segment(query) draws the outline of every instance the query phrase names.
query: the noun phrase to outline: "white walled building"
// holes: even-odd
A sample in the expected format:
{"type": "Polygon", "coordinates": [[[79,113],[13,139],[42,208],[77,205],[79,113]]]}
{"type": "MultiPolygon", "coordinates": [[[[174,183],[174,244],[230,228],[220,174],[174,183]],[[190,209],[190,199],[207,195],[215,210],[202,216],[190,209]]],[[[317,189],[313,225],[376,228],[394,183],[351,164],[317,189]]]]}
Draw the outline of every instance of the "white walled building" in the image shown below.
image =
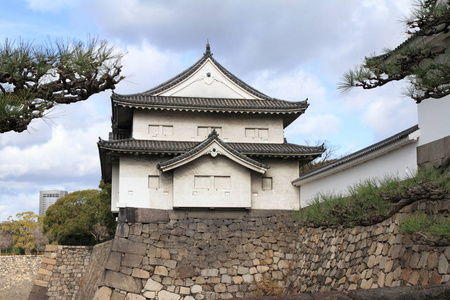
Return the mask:
{"type": "Polygon", "coordinates": [[[301,207],[308,206],[317,194],[348,194],[348,187],[367,179],[376,178],[382,178],[388,176],[396,176],[402,178],[415,173],[417,166],[417,160],[416,149],[418,145],[419,135],[419,130],[417,125],[384,140],[318,168],[309,172],[303,174],[292,183],[300,188],[301,207]]]}
{"type": "Polygon", "coordinates": [[[57,190],[50,190],[46,191],[40,191],[39,202],[39,216],[43,216],[48,208],[50,206],[54,204],[58,199],[63,197],[67,195],[68,193],[67,191],[57,190]]]}
{"type": "Polygon", "coordinates": [[[265,95],[244,83],[219,64],[213,57],[208,45],[202,58],[189,68],[175,77],[156,87],[143,93],[128,95],[112,94],[112,132],[108,141],[100,140],[98,144],[99,148],[103,181],[112,182],[112,211],[117,212],[122,207],[169,209],[179,208],[274,209],[294,210],[300,208],[299,189],[290,183],[299,176],[299,163],[306,163],[323,154],[323,148],[303,146],[287,143],[284,138],[283,129],[304,113],[309,104],[305,101],[293,102],[276,99],[265,95]]]}

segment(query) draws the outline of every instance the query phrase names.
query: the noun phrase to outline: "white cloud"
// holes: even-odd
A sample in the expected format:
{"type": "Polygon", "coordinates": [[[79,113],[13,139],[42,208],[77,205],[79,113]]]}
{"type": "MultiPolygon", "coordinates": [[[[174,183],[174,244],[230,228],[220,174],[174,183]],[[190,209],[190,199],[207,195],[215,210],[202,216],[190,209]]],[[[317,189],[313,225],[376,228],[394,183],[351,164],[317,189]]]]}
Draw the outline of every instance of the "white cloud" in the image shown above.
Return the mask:
{"type": "Polygon", "coordinates": [[[182,64],[180,54],[169,51],[161,51],[155,46],[145,40],[138,45],[132,45],[124,46],[122,51],[126,53],[123,63],[123,67],[122,74],[127,77],[125,80],[118,84],[116,92],[121,93],[133,93],[142,92],[164,82],[177,74],[187,67],[182,64]]]}
{"type": "Polygon", "coordinates": [[[294,122],[285,130],[285,134],[288,140],[289,141],[294,140],[301,143],[307,140],[311,141],[324,140],[329,140],[340,131],[341,121],[338,116],[332,114],[311,116],[306,115],[302,116],[294,122]]]}

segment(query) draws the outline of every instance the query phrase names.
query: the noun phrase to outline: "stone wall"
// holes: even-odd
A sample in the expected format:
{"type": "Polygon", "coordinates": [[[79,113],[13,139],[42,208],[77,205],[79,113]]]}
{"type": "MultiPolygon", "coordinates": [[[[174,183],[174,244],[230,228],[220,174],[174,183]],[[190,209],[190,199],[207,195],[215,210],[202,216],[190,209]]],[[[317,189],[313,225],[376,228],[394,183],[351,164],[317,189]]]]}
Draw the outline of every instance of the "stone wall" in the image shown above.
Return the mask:
{"type": "Polygon", "coordinates": [[[419,201],[405,208],[388,220],[374,226],[343,229],[299,228],[292,218],[292,213],[279,211],[169,211],[131,208],[121,209],[117,231],[105,269],[102,286],[97,292],[95,299],[223,299],[252,296],[257,291],[279,288],[291,293],[363,289],[382,287],[436,284],[450,280],[449,269],[450,247],[438,247],[424,244],[414,236],[399,233],[398,223],[410,212],[425,209],[448,214],[450,203],[450,196],[442,200],[423,202],[419,201]]]}
{"type": "Polygon", "coordinates": [[[43,258],[32,289],[28,299],[32,300],[39,299],[75,299],[76,294],[80,288],[81,283],[84,273],[89,265],[92,251],[92,247],[78,246],[47,245],[43,258]]]}
{"type": "Polygon", "coordinates": [[[0,299],[27,299],[31,289],[42,259],[42,256],[38,255],[23,255],[19,256],[0,256],[0,299]]]}
{"type": "Polygon", "coordinates": [[[112,241],[108,241],[101,244],[95,245],[93,249],[91,257],[89,266],[82,278],[80,289],[78,291],[75,298],[77,300],[93,299],[94,295],[97,290],[98,286],[100,285],[108,256],[111,250],[112,241]]]}
{"type": "Polygon", "coordinates": [[[439,168],[443,167],[445,168],[449,166],[444,164],[449,164],[450,152],[450,136],[446,137],[418,147],[417,150],[417,162],[418,166],[423,168],[426,167],[430,167],[439,168]]]}

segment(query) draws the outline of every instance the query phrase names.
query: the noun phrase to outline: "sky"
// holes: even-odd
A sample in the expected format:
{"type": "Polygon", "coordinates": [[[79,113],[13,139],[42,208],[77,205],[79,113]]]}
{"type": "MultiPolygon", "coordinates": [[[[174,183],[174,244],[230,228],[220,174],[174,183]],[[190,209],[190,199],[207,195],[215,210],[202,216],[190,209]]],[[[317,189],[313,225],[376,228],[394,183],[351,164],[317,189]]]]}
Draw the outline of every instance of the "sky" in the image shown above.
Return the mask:
{"type": "MultiPolygon", "coordinates": [[[[19,39],[39,44],[59,38],[85,40],[90,36],[106,40],[124,54],[122,75],[127,77],[117,85],[115,92],[121,94],[139,93],[149,89],[171,78],[189,67],[202,57],[208,39],[215,59],[233,74],[251,86],[272,97],[292,101],[308,100],[310,105],[305,114],[301,116],[284,131],[289,143],[314,145],[325,140],[336,149],[335,155],[340,156],[352,153],[417,124],[417,108],[413,100],[402,95],[406,82],[395,82],[373,90],[354,89],[346,95],[336,88],[343,74],[362,62],[365,56],[383,53],[383,49],[394,48],[407,38],[402,21],[412,9],[412,0],[330,0],[326,1],[286,0],[153,0],[0,0],[0,42],[19,39]]],[[[48,112],[45,118],[33,121],[26,132],[19,133],[11,132],[0,134],[0,222],[18,213],[26,211],[38,212],[39,191],[58,189],[70,191],[98,188],[101,177],[97,143],[99,137],[106,139],[111,128],[111,90],[93,96],[85,101],[68,105],[61,105],[48,112]]]]}

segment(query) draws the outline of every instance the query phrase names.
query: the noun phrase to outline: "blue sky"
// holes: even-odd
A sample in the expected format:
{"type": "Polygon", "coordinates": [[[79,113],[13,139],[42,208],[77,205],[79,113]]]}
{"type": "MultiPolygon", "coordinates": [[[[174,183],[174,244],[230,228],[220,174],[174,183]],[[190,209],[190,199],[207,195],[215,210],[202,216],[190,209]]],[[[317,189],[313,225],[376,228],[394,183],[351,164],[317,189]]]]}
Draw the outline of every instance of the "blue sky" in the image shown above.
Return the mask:
{"type": "MultiPolygon", "coordinates": [[[[374,53],[382,53],[383,48],[394,48],[406,38],[404,25],[400,21],[411,9],[411,0],[370,0],[312,1],[274,0],[222,1],[200,0],[193,1],[93,0],[16,0],[2,2],[0,13],[0,42],[5,39],[33,41],[37,44],[56,38],[76,38],[84,40],[90,35],[104,39],[126,54],[123,63],[123,75],[128,77],[117,86],[117,93],[137,93],[151,88],[184,70],[201,57],[208,38],[215,57],[223,66],[250,85],[273,97],[293,101],[308,99],[310,106],[304,115],[284,131],[289,142],[303,144],[326,140],[332,145],[339,146],[338,155],[351,153],[392,135],[417,123],[416,106],[412,100],[402,96],[403,81],[373,90],[354,90],[348,94],[341,94],[336,87],[344,72],[360,63],[364,57],[374,53]]],[[[0,221],[23,211],[38,211],[39,190],[60,189],[72,191],[97,187],[100,180],[100,169],[96,143],[99,136],[106,139],[110,130],[110,92],[105,92],[79,103],[60,106],[50,112],[45,120],[33,121],[27,132],[0,134],[0,221]]]]}

